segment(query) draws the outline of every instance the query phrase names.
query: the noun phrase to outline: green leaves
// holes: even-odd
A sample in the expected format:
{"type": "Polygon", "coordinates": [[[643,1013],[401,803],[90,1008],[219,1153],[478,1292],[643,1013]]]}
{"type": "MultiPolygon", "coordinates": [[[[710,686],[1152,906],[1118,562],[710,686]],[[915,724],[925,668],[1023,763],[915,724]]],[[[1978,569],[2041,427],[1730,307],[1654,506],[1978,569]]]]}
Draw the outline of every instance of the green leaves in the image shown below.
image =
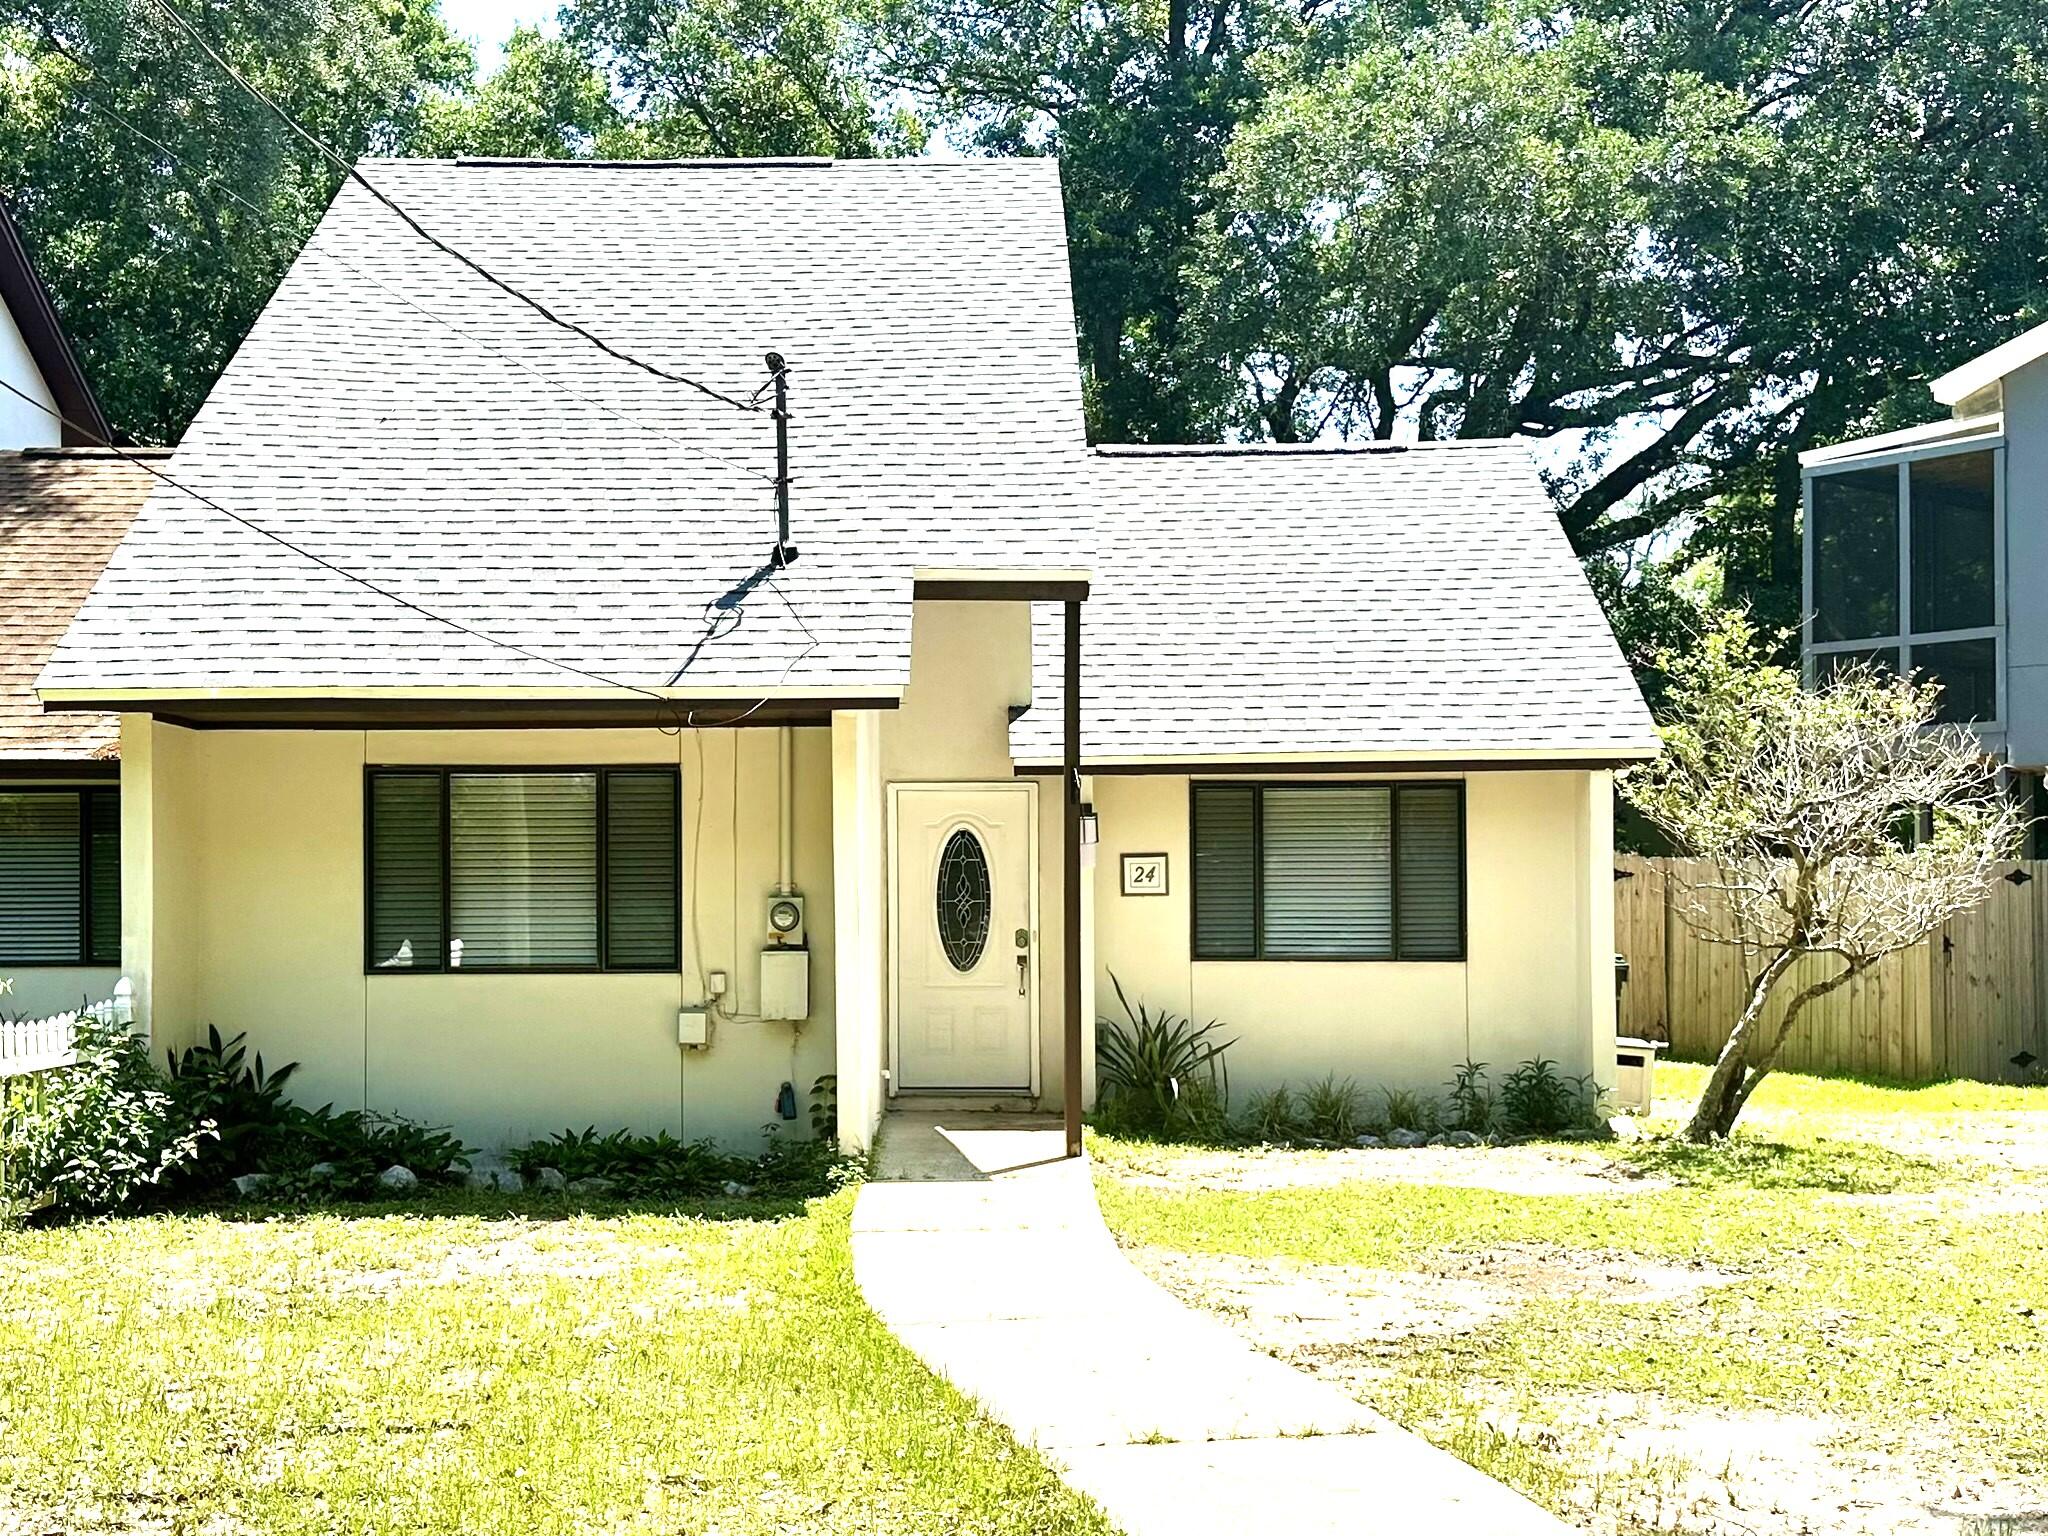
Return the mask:
{"type": "Polygon", "coordinates": [[[1098,1020],[1097,1055],[1100,1090],[1106,1117],[1120,1127],[1158,1133],[1173,1130],[1226,1130],[1228,1091],[1224,1054],[1235,1041],[1213,1038],[1222,1027],[1216,1020],[1197,1028],[1190,1019],[1130,1002],[1114,974],[1111,981],[1125,1016],[1122,1021],[1106,1018],[1098,1020]]]}

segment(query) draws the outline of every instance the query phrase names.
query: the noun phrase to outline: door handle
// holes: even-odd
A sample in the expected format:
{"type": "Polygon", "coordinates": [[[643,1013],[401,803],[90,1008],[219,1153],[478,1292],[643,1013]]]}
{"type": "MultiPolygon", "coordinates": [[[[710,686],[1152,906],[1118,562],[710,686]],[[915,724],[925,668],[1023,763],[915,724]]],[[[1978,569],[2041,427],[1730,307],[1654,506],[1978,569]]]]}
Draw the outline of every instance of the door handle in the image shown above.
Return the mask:
{"type": "Polygon", "coordinates": [[[1027,995],[1028,959],[1027,953],[1019,952],[1016,957],[1018,972],[1018,993],[1020,997],[1027,995]]]}

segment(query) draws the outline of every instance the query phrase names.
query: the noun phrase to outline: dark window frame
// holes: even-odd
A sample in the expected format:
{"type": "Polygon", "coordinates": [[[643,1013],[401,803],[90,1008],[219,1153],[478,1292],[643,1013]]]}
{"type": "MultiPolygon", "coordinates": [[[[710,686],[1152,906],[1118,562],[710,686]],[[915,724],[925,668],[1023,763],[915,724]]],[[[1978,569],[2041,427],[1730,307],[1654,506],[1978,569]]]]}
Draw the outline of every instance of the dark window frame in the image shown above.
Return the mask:
{"type": "MultiPolygon", "coordinates": [[[[92,806],[97,803],[112,802],[118,843],[120,823],[120,789],[111,785],[0,784],[0,793],[30,795],[67,795],[78,801],[77,832],[79,847],[79,945],[76,959],[17,959],[0,949],[0,966],[16,971],[116,967],[121,965],[119,920],[115,927],[113,958],[96,957],[93,912],[94,871],[92,806]]],[[[122,873],[117,851],[114,878],[119,883],[122,873]]]]}
{"type": "Polygon", "coordinates": [[[1191,960],[1206,963],[1466,964],[1469,958],[1469,857],[1466,783],[1459,779],[1350,779],[1338,780],[1190,778],[1188,785],[1189,940],[1191,960]],[[1352,790],[1379,787],[1390,791],[1389,822],[1390,893],[1394,934],[1391,954],[1302,952],[1267,950],[1264,939],[1264,793],[1270,789],[1352,790]],[[1400,790],[1405,789],[1446,789],[1453,792],[1456,806],[1458,889],[1458,942],[1456,955],[1417,956],[1404,954],[1401,929],[1400,846],[1400,790]],[[1225,787],[1253,790],[1252,835],[1252,953],[1227,955],[1204,952],[1200,943],[1199,916],[1201,874],[1196,842],[1196,798],[1204,787],[1225,787]]]}
{"type": "Polygon", "coordinates": [[[677,973],[682,968],[684,920],[683,796],[680,768],[662,764],[543,764],[517,765],[382,764],[365,768],[363,786],[363,962],[366,975],[382,977],[414,975],[573,975],[677,973]],[[453,924],[452,831],[451,780],[460,776],[596,775],[596,813],[594,818],[597,963],[589,965],[449,965],[447,952],[453,924]],[[441,952],[432,965],[381,966],[375,953],[374,781],[380,777],[431,777],[438,780],[441,952]],[[608,963],[610,934],[609,841],[609,784],[614,774],[665,778],[671,785],[677,848],[674,889],[676,942],[667,961],[621,966],[608,963]]]}

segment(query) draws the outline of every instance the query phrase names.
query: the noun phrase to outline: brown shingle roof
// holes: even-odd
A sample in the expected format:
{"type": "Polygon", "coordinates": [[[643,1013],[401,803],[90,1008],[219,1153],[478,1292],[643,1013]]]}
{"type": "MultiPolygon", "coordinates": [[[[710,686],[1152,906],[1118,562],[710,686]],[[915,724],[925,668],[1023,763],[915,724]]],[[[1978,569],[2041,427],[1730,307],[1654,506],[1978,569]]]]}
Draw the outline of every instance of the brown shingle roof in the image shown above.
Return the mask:
{"type": "Polygon", "coordinates": [[[113,715],[43,712],[31,685],[156,481],[146,470],[107,451],[79,449],[40,450],[0,454],[0,760],[77,760],[116,755],[119,723],[113,715]]]}

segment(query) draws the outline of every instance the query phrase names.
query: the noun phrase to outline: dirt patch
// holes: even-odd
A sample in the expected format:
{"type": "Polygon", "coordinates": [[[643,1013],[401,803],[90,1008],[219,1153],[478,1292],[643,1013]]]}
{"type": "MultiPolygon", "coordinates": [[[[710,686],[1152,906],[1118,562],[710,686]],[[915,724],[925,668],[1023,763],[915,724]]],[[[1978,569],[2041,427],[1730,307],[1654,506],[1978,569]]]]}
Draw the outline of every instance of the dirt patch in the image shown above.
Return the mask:
{"type": "Polygon", "coordinates": [[[1507,1245],[1479,1252],[1440,1254],[1421,1270],[1402,1271],[1142,1249],[1130,1255],[1141,1270],[1189,1304],[1229,1316],[1270,1352],[1287,1355],[1325,1348],[1355,1351],[1471,1331],[1507,1315],[1526,1301],[1542,1298],[1591,1298],[1626,1304],[1674,1300],[1741,1277],[1709,1265],[1660,1262],[1630,1255],[1589,1254],[1532,1245],[1507,1245]]]}
{"type": "Polygon", "coordinates": [[[1514,1147],[1341,1149],[1321,1152],[1274,1149],[1179,1153],[1168,1162],[1133,1161],[1110,1170],[1125,1182],[1155,1188],[1256,1191],[1374,1181],[1484,1189],[1529,1196],[1588,1195],[1622,1196],[1671,1187],[1671,1181],[1619,1162],[1594,1149],[1522,1146],[1514,1147]]]}
{"type": "MultiPolygon", "coordinates": [[[[1600,1536],[2011,1536],[2048,1531],[2048,1487],[1981,1471],[1961,1471],[1950,1449],[1928,1435],[1879,1449],[1855,1443],[1853,1424],[1821,1416],[1722,1412],[1673,1404],[1657,1393],[1549,1394],[1541,1422],[1517,1418],[1508,1388],[1474,1381],[1459,1408],[1494,1428],[1568,1457],[1580,1467],[1573,1523],[1600,1536]]],[[[1513,1244],[1475,1253],[1441,1255],[1420,1271],[1394,1271],[1140,1249],[1130,1255],[1140,1268],[1187,1303],[1218,1314],[1266,1351],[1372,1401],[1380,1396],[1400,1357],[1418,1344],[1485,1327],[1532,1300],[1577,1297],[1623,1305],[1669,1303],[1743,1277],[1713,1266],[1513,1244]]]]}

